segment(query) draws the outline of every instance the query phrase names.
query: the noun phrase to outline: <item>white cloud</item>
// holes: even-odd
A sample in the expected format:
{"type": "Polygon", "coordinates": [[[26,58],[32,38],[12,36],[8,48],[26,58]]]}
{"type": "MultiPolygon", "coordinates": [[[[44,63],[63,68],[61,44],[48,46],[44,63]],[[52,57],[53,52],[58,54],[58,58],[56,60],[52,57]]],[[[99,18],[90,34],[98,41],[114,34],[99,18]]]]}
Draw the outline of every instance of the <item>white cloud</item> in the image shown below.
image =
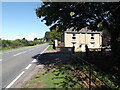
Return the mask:
{"type": "Polygon", "coordinates": [[[28,34],[25,38],[28,40],[35,40],[33,39],[39,36],[35,33],[32,32],[28,33],[28,34]]]}
{"type": "Polygon", "coordinates": [[[40,38],[40,36],[36,33],[31,32],[29,33],[25,36],[19,36],[21,35],[13,37],[2,36],[2,39],[10,40],[23,39],[24,38],[28,40],[34,40],[34,38],[40,38]]]}
{"type": "Polygon", "coordinates": [[[11,38],[11,40],[22,39],[24,37],[20,36],[16,36],[16,37],[11,38]]]}

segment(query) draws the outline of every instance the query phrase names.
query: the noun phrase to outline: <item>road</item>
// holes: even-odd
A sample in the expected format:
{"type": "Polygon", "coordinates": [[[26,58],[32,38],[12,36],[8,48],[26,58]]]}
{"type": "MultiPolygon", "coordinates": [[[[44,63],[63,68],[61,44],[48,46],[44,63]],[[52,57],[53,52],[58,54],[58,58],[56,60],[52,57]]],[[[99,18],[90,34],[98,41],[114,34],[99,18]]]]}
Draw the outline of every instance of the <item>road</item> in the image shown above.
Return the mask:
{"type": "Polygon", "coordinates": [[[38,54],[39,54],[45,50],[46,47],[47,49],[48,45],[49,44],[43,44],[38,46],[32,47],[30,47],[18,50],[11,51],[0,54],[1,56],[2,54],[2,61],[1,60],[0,62],[2,62],[2,76],[1,75],[0,77],[2,77],[2,89],[3,88],[7,87],[23,70],[33,61],[33,58],[32,57],[38,54]]]}

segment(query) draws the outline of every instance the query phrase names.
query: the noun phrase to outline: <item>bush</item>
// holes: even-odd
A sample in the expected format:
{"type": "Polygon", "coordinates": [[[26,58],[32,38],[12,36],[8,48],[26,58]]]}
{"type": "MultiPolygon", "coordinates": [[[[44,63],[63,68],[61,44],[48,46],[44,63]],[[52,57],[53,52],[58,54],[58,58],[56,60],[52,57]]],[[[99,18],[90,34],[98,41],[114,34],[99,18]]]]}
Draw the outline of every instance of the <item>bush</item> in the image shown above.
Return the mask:
{"type": "Polygon", "coordinates": [[[42,44],[43,42],[38,40],[30,41],[23,39],[24,40],[17,39],[15,40],[0,40],[1,44],[0,47],[1,45],[0,49],[2,50],[3,49],[8,49],[21,47],[26,46],[33,46],[38,44],[42,44]]]}

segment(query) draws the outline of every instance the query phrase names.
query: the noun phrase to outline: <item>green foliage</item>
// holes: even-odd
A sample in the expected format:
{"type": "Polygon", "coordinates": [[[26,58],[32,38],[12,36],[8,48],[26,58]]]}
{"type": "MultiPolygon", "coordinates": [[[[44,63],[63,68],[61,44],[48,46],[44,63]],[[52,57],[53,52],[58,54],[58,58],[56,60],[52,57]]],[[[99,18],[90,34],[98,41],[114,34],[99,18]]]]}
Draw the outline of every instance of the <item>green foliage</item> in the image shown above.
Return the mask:
{"type": "Polygon", "coordinates": [[[42,4],[41,7],[37,8],[36,11],[37,16],[40,18],[42,17],[42,21],[46,21],[45,25],[50,26],[51,24],[51,29],[54,28],[56,28],[56,26],[59,26],[61,30],[66,30],[67,28],[74,27],[79,29],[87,26],[95,30],[97,29],[97,25],[102,21],[103,22],[105,27],[109,27],[109,25],[112,25],[112,27],[119,26],[119,23],[117,22],[120,22],[118,18],[120,17],[119,11],[120,9],[119,5],[120,3],[108,3],[106,2],[102,3],[80,2],[64,2],[60,3],[54,2],[43,2],[43,6],[42,4]]]}
{"type": "Polygon", "coordinates": [[[34,37],[34,41],[39,39],[35,38],[34,37]]]}
{"type": "Polygon", "coordinates": [[[60,66],[56,66],[56,68],[52,69],[48,69],[40,72],[33,76],[33,78],[26,83],[22,88],[45,88],[54,89],[52,88],[57,89],[57,88],[62,89],[72,89],[77,88],[81,90],[88,90],[86,89],[81,85],[79,83],[77,80],[73,80],[73,75],[70,73],[68,72],[71,71],[67,69],[68,67],[69,66],[62,65],[60,66]],[[41,85],[38,84],[41,82],[41,85]]]}
{"type": "MultiPolygon", "coordinates": [[[[109,74],[104,73],[96,67],[92,67],[91,70],[91,74],[96,76],[101,80],[102,80],[109,86],[114,90],[120,90],[120,86],[116,83],[118,81],[117,76],[116,76],[109,74]]],[[[85,72],[89,73],[90,67],[91,66],[85,65],[83,65],[78,68],[82,68],[80,70],[84,72],[85,72]]]]}
{"type": "Polygon", "coordinates": [[[97,26],[98,30],[98,31],[102,31],[103,29],[103,25],[101,21],[100,24],[99,22],[97,26]]]}
{"type": "Polygon", "coordinates": [[[36,14],[40,19],[42,16],[42,21],[45,21],[45,23],[47,26],[51,26],[50,29],[52,30],[56,28],[56,26],[58,26],[60,31],[64,31],[69,28],[74,27],[73,29],[80,30],[82,28],[87,26],[89,28],[93,30],[102,30],[102,28],[107,28],[108,31],[111,35],[111,43],[112,55],[115,61],[120,59],[118,56],[119,50],[119,44],[117,40],[118,40],[120,33],[120,12],[119,14],[120,8],[120,2],[114,3],[116,2],[93,2],[95,3],[87,2],[62,2],[64,3],[58,2],[42,2],[44,3],[40,7],[36,9],[36,14]]]}
{"type": "Polygon", "coordinates": [[[47,42],[51,41],[50,40],[50,32],[47,31],[45,34],[44,38],[46,41],[47,42]]]}
{"type": "Polygon", "coordinates": [[[0,47],[1,45],[0,50],[9,49],[21,47],[26,46],[33,46],[38,44],[42,44],[43,42],[39,40],[29,41],[24,38],[22,40],[18,39],[14,40],[0,40],[1,44],[0,47]]]}
{"type": "Polygon", "coordinates": [[[51,45],[46,49],[49,50],[53,50],[53,45],[51,45]]]}
{"type": "Polygon", "coordinates": [[[57,25],[56,28],[51,30],[49,33],[48,31],[46,32],[44,37],[47,42],[54,42],[52,41],[56,40],[60,41],[61,37],[61,35],[62,33],[58,31],[59,29],[59,27],[57,25]]]}
{"type": "Polygon", "coordinates": [[[58,28],[59,29],[57,26],[55,30],[54,28],[50,33],[50,39],[52,42],[57,39],[59,42],[61,38],[61,32],[58,32],[58,28]]]}

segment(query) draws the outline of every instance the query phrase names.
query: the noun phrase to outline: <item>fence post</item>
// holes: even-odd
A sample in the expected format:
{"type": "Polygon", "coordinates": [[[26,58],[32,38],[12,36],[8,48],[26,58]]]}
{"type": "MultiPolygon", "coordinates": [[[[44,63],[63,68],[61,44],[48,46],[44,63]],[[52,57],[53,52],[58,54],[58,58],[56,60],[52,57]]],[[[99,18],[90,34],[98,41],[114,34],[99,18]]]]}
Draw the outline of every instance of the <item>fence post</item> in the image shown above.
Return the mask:
{"type": "Polygon", "coordinates": [[[75,46],[73,46],[72,49],[72,54],[76,53],[75,52],[75,46]]]}
{"type": "Polygon", "coordinates": [[[89,72],[89,90],[91,90],[91,67],[90,65],[89,72]]]}

